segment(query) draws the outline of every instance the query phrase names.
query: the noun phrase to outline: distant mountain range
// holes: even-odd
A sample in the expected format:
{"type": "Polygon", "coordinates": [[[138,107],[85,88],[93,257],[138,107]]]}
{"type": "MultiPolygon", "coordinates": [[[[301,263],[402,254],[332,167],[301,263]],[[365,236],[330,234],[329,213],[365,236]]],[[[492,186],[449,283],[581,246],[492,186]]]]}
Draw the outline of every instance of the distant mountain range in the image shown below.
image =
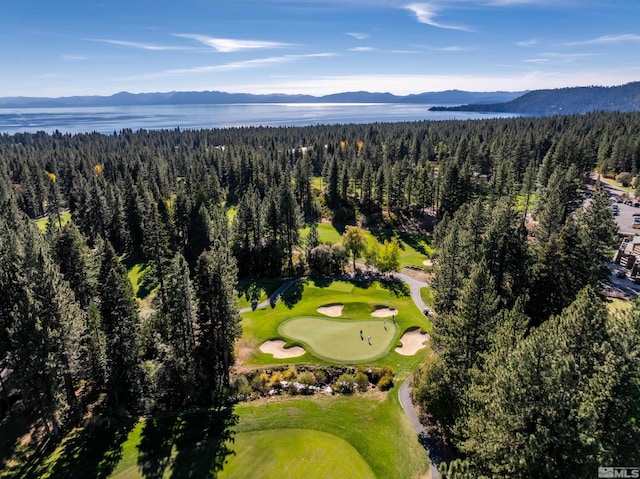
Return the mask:
{"type": "Polygon", "coordinates": [[[41,97],[8,97],[0,98],[0,108],[32,108],[77,107],[134,106],[159,105],[229,104],[274,103],[389,103],[412,104],[442,104],[457,105],[467,103],[477,104],[507,102],[522,95],[527,92],[471,92],[456,90],[449,90],[441,92],[428,92],[403,96],[394,95],[390,93],[347,92],[321,96],[276,94],[258,95],[243,93],[231,93],[216,91],[152,93],[134,93],[122,92],[109,96],[77,96],[53,98],[41,97]]]}
{"type": "Polygon", "coordinates": [[[474,92],[451,90],[399,96],[390,93],[346,92],[320,96],[304,95],[231,93],[216,91],[149,93],[136,93],[122,92],[109,96],[77,96],[53,98],[39,97],[0,97],[0,108],[100,107],[117,106],[223,104],[314,103],[381,103],[443,105],[430,107],[431,111],[456,111],[528,114],[533,115],[578,114],[593,111],[640,111],[640,82],[633,82],[621,86],[607,87],[594,86],[515,92],[474,92]]]}
{"type": "Polygon", "coordinates": [[[591,86],[531,91],[510,101],[480,104],[476,102],[459,106],[440,106],[429,108],[433,111],[452,111],[533,114],[531,115],[580,114],[592,111],[616,111],[625,112],[640,111],[640,82],[633,82],[621,86],[607,87],[591,86]]]}

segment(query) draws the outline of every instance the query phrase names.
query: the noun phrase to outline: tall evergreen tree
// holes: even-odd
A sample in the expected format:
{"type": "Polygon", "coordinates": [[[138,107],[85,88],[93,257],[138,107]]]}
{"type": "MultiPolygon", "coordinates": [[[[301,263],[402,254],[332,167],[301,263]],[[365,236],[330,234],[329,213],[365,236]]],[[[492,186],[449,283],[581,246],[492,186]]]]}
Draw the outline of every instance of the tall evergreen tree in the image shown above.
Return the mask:
{"type": "Polygon", "coordinates": [[[223,405],[224,393],[229,383],[229,369],[232,363],[232,355],[235,341],[241,334],[240,318],[236,307],[234,290],[237,280],[237,272],[235,262],[224,250],[225,246],[218,244],[217,248],[203,253],[198,260],[195,282],[198,308],[196,334],[196,354],[198,359],[200,378],[200,394],[204,402],[219,406],[223,405]]]}
{"type": "Polygon", "coordinates": [[[99,288],[100,310],[105,338],[106,383],[108,399],[115,408],[134,409],[139,405],[142,379],[140,365],[139,336],[140,325],[137,308],[134,298],[133,290],[125,269],[110,244],[106,242],[102,256],[102,261],[99,278],[99,288]]]}

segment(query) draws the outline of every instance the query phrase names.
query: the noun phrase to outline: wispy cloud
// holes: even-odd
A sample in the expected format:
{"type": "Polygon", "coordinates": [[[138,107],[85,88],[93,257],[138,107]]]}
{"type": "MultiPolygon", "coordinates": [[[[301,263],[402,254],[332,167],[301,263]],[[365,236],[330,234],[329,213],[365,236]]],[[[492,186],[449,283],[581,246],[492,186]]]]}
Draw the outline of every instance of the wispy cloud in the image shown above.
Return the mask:
{"type": "Polygon", "coordinates": [[[622,34],[618,35],[608,35],[602,36],[595,38],[582,41],[568,42],[562,45],[569,46],[597,45],[600,44],[625,43],[633,43],[640,42],[640,35],[634,34],[622,34]]]}
{"type": "Polygon", "coordinates": [[[559,62],[568,63],[585,58],[596,56],[596,54],[590,53],[567,53],[548,52],[542,53],[539,57],[522,60],[525,62],[532,63],[542,63],[554,61],[559,62]]]}
{"type": "Polygon", "coordinates": [[[447,47],[433,48],[433,50],[447,52],[454,52],[471,51],[472,49],[467,47],[457,46],[449,46],[447,47]]]}
{"type": "Polygon", "coordinates": [[[538,40],[534,39],[529,39],[531,40],[528,40],[516,42],[516,45],[522,47],[530,47],[534,46],[538,44],[538,40]]]}
{"type": "Polygon", "coordinates": [[[178,51],[193,50],[193,48],[187,47],[178,46],[158,45],[136,42],[116,40],[110,39],[89,39],[92,41],[100,42],[139,49],[153,51],[178,51]]]}
{"type": "Polygon", "coordinates": [[[223,38],[218,38],[195,34],[174,34],[174,36],[195,40],[203,44],[216,50],[216,51],[225,53],[256,49],[265,49],[286,48],[296,46],[291,44],[271,41],[251,40],[246,40],[223,38]]]}
{"type": "Polygon", "coordinates": [[[415,14],[419,22],[438,28],[458,30],[470,31],[470,28],[462,25],[448,25],[440,23],[435,20],[439,10],[439,8],[433,5],[425,3],[415,3],[413,4],[409,4],[404,7],[405,9],[410,11],[415,14]]]}
{"type": "Polygon", "coordinates": [[[559,4],[558,0],[490,0],[485,3],[489,6],[505,7],[523,5],[548,5],[559,4]]]}
{"type": "Polygon", "coordinates": [[[315,54],[287,55],[233,62],[223,64],[203,66],[190,68],[169,70],[163,72],[169,74],[194,74],[221,71],[229,71],[269,66],[277,64],[289,63],[309,58],[328,57],[338,56],[334,53],[317,53],[315,54]]]}
{"type": "Polygon", "coordinates": [[[67,62],[72,62],[83,61],[88,59],[88,57],[79,55],[74,55],[65,54],[61,55],[62,59],[67,62]]]}
{"type": "Polygon", "coordinates": [[[368,52],[375,51],[377,50],[372,47],[364,46],[360,47],[358,47],[350,48],[349,51],[356,52],[368,52]]]}
{"type": "Polygon", "coordinates": [[[347,35],[359,40],[363,40],[369,38],[369,35],[364,33],[354,32],[346,32],[346,36],[347,35]]]}

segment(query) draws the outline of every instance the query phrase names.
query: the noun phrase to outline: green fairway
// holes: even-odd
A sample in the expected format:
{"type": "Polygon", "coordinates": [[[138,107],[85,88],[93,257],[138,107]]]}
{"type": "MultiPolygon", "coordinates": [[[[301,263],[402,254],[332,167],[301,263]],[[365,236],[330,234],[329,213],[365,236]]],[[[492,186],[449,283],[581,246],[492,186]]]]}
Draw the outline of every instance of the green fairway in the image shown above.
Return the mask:
{"type": "Polygon", "coordinates": [[[337,436],[320,431],[296,429],[273,429],[269,430],[235,434],[233,448],[235,455],[230,457],[222,472],[217,476],[221,479],[239,479],[243,478],[260,479],[301,478],[313,479],[338,478],[367,479],[376,477],[372,470],[352,445],[337,436]]]}
{"type": "MultiPolygon", "coordinates": [[[[274,430],[278,439],[282,430],[293,431],[294,436],[302,429],[307,436],[309,430],[320,431],[331,435],[329,451],[336,446],[335,436],[349,445],[348,450],[353,448],[366,464],[350,474],[337,475],[345,457],[343,452],[334,457],[324,449],[324,443],[317,444],[322,463],[318,472],[311,471],[308,475],[292,475],[282,474],[276,477],[303,477],[309,479],[319,479],[327,477],[345,477],[414,478],[426,477],[428,469],[427,454],[416,438],[416,434],[404,414],[398,402],[397,388],[386,394],[379,396],[358,395],[350,396],[319,396],[287,399],[275,402],[242,403],[236,406],[235,411],[239,418],[236,430],[237,443],[229,447],[241,456],[245,447],[243,433],[259,431],[268,435],[274,430]]],[[[227,476],[223,473],[220,477],[248,477],[272,463],[272,459],[258,453],[251,463],[248,457],[244,476],[227,476]]],[[[275,441],[271,448],[278,447],[284,450],[273,454],[288,455],[287,448],[292,447],[295,452],[302,446],[292,446],[292,440],[286,439],[275,441]]],[[[309,440],[330,439],[325,436],[314,436],[309,440]]],[[[235,458],[229,457],[228,467],[232,467],[235,458]]],[[[296,456],[291,454],[290,459],[294,460],[296,456]]]]}
{"type": "Polygon", "coordinates": [[[297,317],[282,323],[278,329],[279,333],[286,338],[295,340],[306,345],[313,354],[327,361],[352,363],[357,362],[371,361],[387,354],[397,337],[397,327],[391,320],[378,319],[374,320],[345,320],[316,317],[297,317]]]}

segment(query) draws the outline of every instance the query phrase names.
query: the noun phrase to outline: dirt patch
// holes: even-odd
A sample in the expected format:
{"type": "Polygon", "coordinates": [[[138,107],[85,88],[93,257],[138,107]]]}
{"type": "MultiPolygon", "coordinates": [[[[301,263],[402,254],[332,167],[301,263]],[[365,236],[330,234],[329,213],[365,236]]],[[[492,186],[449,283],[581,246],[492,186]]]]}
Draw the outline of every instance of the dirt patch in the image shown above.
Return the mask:
{"type": "Polygon", "coordinates": [[[396,309],[389,308],[388,306],[376,306],[374,310],[371,314],[371,316],[381,318],[390,317],[394,316],[398,314],[398,310],[396,309]]]}
{"type": "Polygon", "coordinates": [[[285,358],[291,358],[298,357],[304,355],[305,351],[302,347],[296,346],[288,348],[284,348],[285,341],[281,340],[270,340],[265,342],[261,345],[259,349],[264,353],[273,355],[273,357],[278,359],[285,358]]]}
{"type": "Polygon", "coordinates": [[[425,343],[431,339],[427,333],[421,333],[419,329],[413,329],[415,330],[406,331],[400,339],[403,347],[395,347],[396,353],[406,356],[412,356],[425,347],[425,343]]]}
{"type": "Polygon", "coordinates": [[[338,317],[342,315],[342,311],[345,305],[338,303],[334,304],[330,304],[321,306],[317,308],[317,312],[324,315],[332,317],[338,317]]]}

